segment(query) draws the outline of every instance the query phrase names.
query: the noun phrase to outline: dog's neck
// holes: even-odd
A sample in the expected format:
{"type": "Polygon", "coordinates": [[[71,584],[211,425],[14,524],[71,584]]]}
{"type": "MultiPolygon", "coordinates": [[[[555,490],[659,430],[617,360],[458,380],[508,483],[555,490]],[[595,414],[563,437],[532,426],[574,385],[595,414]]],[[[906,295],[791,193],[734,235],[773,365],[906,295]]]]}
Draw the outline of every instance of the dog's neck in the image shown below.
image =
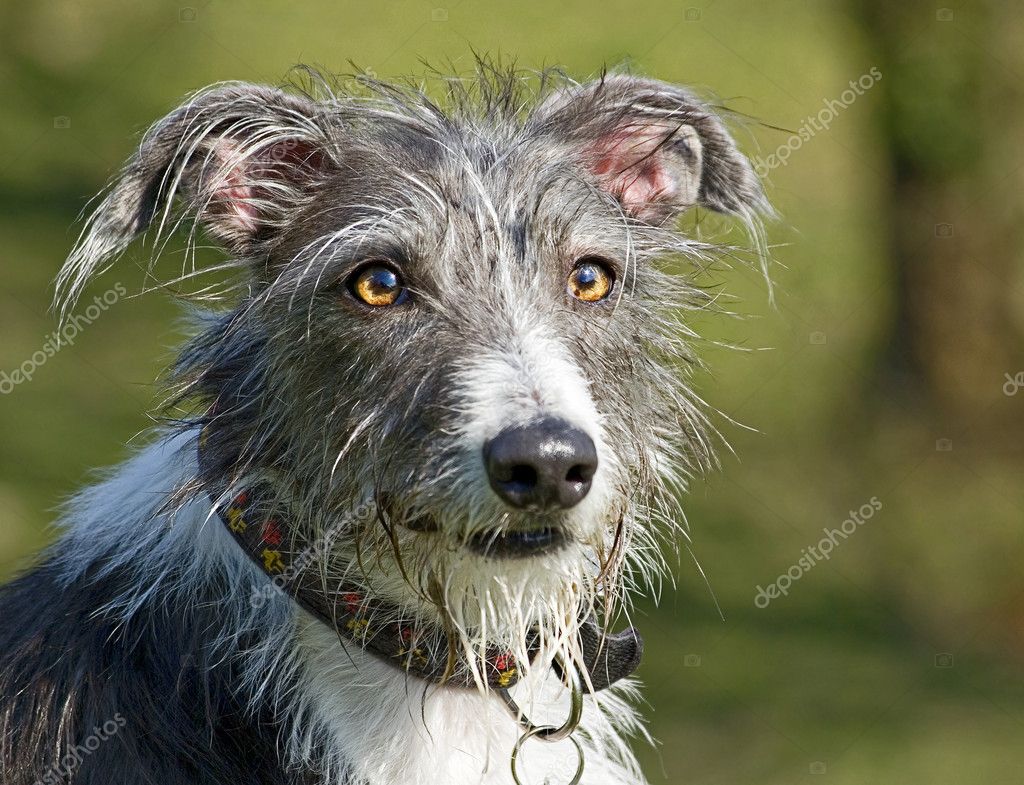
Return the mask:
{"type": "MultiPolygon", "coordinates": [[[[302,716],[315,720],[315,737],[332,737],[331,754],[335,766],[349,766],[354,782],[376,785],[512,785],[509,763],[514,743],[522,732],[495,693],[487,697],[471,691],[422,685],[411,688],[407,681],[395,678],[388,666],[358,651],[350,664],[338,659],[337,639],[321,624],[300,625],[299,644],[303,652],[302,716]]],[[[637,730],[636,715],[626,699],[634,692],[628,685],[601,693],[600,702],[587,695],[579,738],[586,751],[585,785],[640,785],[644,782],[625,743],[637,730]]],[[[527,782],[567,783],[578,761],[571,744],[529,741],[522,751],[527,782]]],[[[529,707],[536,721],[557,725],[564,720],[569,702],[566,691],[555,677],[531,677],[514,692],[529,707]]],[[[296,740],[295,749],[307,748],[310,740],[296,740]]]]}
{"type": "MultiPolygon", "coordinates": [[[[274,706],[276,715],[287,718],[286,764],[320,772],[323,785],[513,785],[508,762],[520,729],[496,694],[438,686],[414,680],[356,647],[339,645],[338,634],[300,608],[283,592],[266,592],[267,577],[241,550],[217,517],[211,503],[197,498],[168,513],[167,502],[196,472],[196,432],[173,435],[143,451],[102,485],[82,495],[70,513],[66,545],[68,578],[87,573],[98,564],[127,565],[152,577],[138,582],[133,594],[111,599],[110,609],[127,616],[139,613],[177,593],[188,608],[189,597],[209,595],[209,583],[231,587],[221,599],[222,627],[208,643],[240,666],[239,692],[251,703],[274,706]],[[167,564],[190,564],[189,583],[168,578],[167,564]]],[[[596,696],[587,696],[579,736],[587,757],[583,785],[640,785],[644,782],[626,740],[645,734],[630,703],[636,692],[628,679],[596,696]]],[[[514,693],[536,722],[560,722],[566,714],[567,692],[555,675],[534,669],[514,693]]],[[[577,761],[572,746],[531,740],[524,746],[523,759],[528,782],[567,782],[577,761]]]]}

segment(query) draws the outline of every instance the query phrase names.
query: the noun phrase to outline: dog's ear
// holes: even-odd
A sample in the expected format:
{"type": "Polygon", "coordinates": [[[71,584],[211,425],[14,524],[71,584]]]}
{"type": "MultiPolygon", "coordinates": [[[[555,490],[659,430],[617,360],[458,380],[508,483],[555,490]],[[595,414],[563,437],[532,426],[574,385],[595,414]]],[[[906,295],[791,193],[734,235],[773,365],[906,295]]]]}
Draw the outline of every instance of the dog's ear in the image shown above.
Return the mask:
{"type": "Polygon", "coordinates": [[[718,212],[738,214],[748,221],[753,214],[771,212],[760,182],[749,160],[740,152],[725,125],[713,109],[682,88],[657,81],[622,75],[606,75],[603,79],[553,94],[541,109],[542,121],[560,137],[569,139],[579,151],[582,162],[603,189],[618,199],[627,215],[657,224],[697,204],[718,212]]]}
{"type": "Polygon", "coordinates": [[[201,91],[150,129],[95,211],[58,277],[58,294],[65,309],[72,304],[87,281],[120,254],[134,238],[155,223],[159,233],[189,218],[235,254],[251,255],[272,238],[291,210],[304,201],[331,165],[330,149],[323,126],[323,106],[312,99],[263,86],[232,82],[201,91]],[[180,201],[182,210],[175,210],[175,201],[180,201]]]}

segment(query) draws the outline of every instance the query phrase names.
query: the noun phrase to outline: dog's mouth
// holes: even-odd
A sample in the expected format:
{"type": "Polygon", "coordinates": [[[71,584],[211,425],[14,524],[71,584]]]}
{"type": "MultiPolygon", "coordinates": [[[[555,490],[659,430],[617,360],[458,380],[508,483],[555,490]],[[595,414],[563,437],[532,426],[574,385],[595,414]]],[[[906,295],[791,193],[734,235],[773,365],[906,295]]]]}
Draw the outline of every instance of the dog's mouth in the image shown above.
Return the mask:
{"type": "MultiPolygon", "coordinates": [[[[512,559],[525,558],[543,555],[556,551],[568,544],[570,538],[562,527],[551,525],[544,525],[528,528],[506,529],[495,528],[483,530],[472,535],[465,543],[466,548],[479,556],[496,559],[512,559]]],[[[430,534],[438,532],[440,528],[436,519],[429,515],[421,515],[400,521],[400,525],[409,530],[421,534],[430,534]]]]}
{"type": "Polygon", "coordinates": [[[466,543],[469,550],[483,557],[499,559],[511,559],[533,557],[550,553],[560,549],[568,543],[568,537],[562,528],[553,526],[544,526],[530,529],[510,530],[485,530],[472,535],[466,543]]]}

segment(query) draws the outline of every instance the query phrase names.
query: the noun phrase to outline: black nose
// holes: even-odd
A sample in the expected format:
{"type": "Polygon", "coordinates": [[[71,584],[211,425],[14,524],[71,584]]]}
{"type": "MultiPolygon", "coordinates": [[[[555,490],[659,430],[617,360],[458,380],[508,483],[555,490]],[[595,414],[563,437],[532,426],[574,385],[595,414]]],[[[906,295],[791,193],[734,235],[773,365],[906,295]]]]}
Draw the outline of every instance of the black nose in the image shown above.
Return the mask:
{"type": "Polygon", "coordinates": [[[572,508],[588,494],[598,465],[597,453],[593,441],[586,433],[562,420],[548,418],[531,424],[506,429],[485,444],[483,457],[491,486],[500,498],[513,507],[546,510],[572,508]]]}

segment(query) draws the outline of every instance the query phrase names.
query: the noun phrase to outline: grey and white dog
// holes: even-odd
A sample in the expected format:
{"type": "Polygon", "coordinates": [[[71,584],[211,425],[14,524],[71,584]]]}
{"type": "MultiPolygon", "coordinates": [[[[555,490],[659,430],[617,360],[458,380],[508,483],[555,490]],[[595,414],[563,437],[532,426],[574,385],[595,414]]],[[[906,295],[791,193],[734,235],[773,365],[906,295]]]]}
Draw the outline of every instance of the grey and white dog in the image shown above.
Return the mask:
{"type": "Polygon", "coordinates": [[[346,92],[312,73],[286,90],[232,82],[202,90],[152,128],[95,211],[58,279],[64,309],[143,232],[153,229],[157,249],[181,226],[192,242],[201,229],[229,251],[229,262],[194,272],[232,282],[223,306],[204,309],[170,377],[169,424],[152,444],[67,505],[63,534],[38,567],[2,589],[0,600],[0,780],[7,785],[71,781],[79,785],[159,784],[478,785],[578,781],[591,785],[639,785],[645,781],[627,744],[644,732],[628,667],[607,658],[622,641],[608,634],[593,651],[594,618],[609,625],[662,569],[662,539],[678,528],[677,498],[688,477],[712,464],[712,427],[687,381],[695,362],[687,316],[714,304],[695,276],[724,250],[678,231],[675,219],[692,207],[737,216],[762,252],[760,217],[770,212],[758,179],[714,110],[685,89],[627,75],[607,75],[588,83],[482,65],[476,77],[447,80],[444,100],[367,78],[346,92]],[[559,725],[580,700],[583,712],[559,734],[537,730],[531,723],[559,725]],[[248,508],[257,487],[262,507],[248,508]]]}

